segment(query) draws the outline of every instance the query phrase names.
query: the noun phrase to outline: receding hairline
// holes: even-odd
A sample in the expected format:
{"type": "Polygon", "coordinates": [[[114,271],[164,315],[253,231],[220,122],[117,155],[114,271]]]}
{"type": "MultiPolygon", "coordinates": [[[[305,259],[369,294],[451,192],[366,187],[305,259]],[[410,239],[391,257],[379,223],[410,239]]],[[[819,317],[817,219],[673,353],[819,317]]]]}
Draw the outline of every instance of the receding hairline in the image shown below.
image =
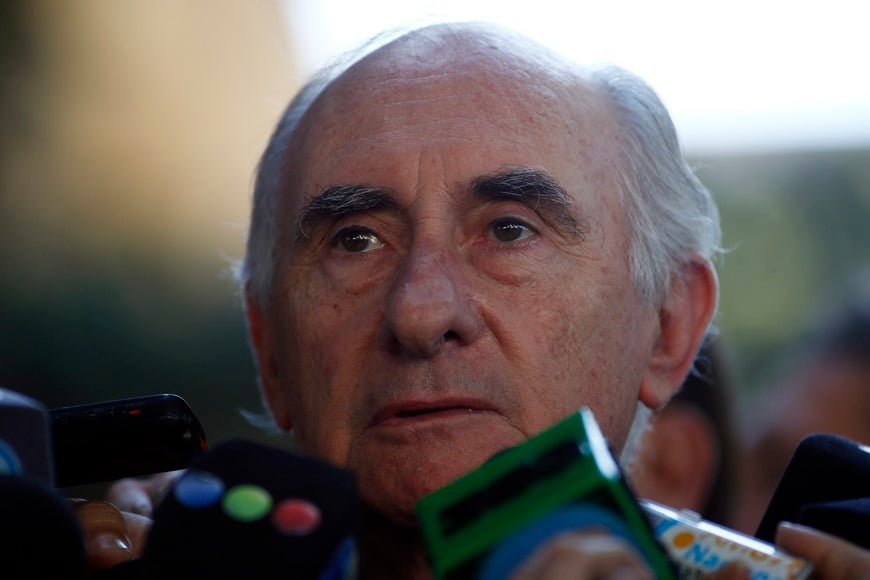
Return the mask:
{"type": "Polygon", "coordinates": [[[480,59],[495,63],[508,64],[512,67],[522,64],[534,65],[534,78],[539,79],[541,72],[551,75],[575,73],[582,70],[577,63],[554,51],[545,45],[511,29],[489,23],[477,22],[461,22],[457,23],[440,23],[409,31],[364,54],[343,72],[339,77],[356,69],[379,64],[401,55],[416,68],[425,68],[434,64],[441,65],[455,60],[480,59]]]}
{"type": "Polygon", "coordinates": [[[450,74],[476,76],[475,80],[482,83],[490,79],[512,78],[544,93],[557,87],[565,97],[563,101],[566,106],[577,105],[579,94],[594,95],[601,104],[606,100],[589,70],[544,45],[510,29],[487,23],[474,22],[436,24],[407,32],[368,52],[363,52],[360,57],[341,70],[326,75],[317,94],[303,113],[295,133],[303,132],[308,120],[323,108],[325,102],[340,96],[342,92],[356,93],[371,85],[375,78],[398,78],[409,79],[416,75],[424,78],[426,72],[442,71],[445,76],[450,74]]]}

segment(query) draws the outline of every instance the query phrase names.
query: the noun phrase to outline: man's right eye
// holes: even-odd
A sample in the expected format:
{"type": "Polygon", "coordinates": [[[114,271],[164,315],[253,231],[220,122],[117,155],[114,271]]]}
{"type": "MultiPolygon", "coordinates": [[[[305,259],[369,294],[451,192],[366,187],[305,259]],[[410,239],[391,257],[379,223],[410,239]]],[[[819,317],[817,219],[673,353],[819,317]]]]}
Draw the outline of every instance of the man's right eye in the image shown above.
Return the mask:
{"type": "Polygon", "coordinates": [[[365,253],[382,247],[384,243],[375,233],[366,228],[355,227],[342,230],[335,236],[335,243],[344,250],[350,253],[365,253]]]}

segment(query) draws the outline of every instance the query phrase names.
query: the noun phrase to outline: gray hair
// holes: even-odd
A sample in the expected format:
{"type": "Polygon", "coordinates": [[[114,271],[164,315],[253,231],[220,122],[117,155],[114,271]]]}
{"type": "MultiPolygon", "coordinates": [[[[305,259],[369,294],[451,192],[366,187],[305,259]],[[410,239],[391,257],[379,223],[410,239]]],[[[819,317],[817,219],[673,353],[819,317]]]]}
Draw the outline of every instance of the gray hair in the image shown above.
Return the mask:
{"type": "Polygon", "coordinates": [[[281,193],[282,170],[290,137],[314,100],[336,75],[321,74],[304,86],[289,104],[272,134],[257,167],[253,194],[252,209],[245,256],[237,275],[239,282],[248,289],[253,300],[262,306],[266,304],[272,288],[278,265],[278,221],[281,193]]]}
{"type": "MultiPolygon", "coordinates": [[[[711,195],[686,164],[673,123],[662,102],[653,90],[640,78],[616,66],[592,70],[590,79],[607,97],[622,128],[619,138],[623,162],[618,176],[630,226],[629,268],[639,295],[657,305],[663,298],[673,274],[696,253],[710,260],[719,251],[720,233],[718,210],[711,195]]],[[[312,103],[333,80],[371,50],[372,45],[382,45],[386,39],[380,36],[360,51],[325,69],[304,86],[286,109],[270,139],[258,167],[253,194],[253,208],[245,258],[239,274],[240,282],[248,287],[254,300],[263,305],[267,304],[278,265],[278,218],[281,193],[281,178],[289,139],[312,103]]]]}
{"type": "Polygon", "coordinates": [[[637,76],[617,67],[610,66],[592,71],[591,79],[606,95],[616,114],[622,130],[618,136],[622,157],[619,179],[630,228],[629,267],[636,287],[642,297],[657,304],[663,299],[671,277],[695,253],[712,260],[720,250],[721,234],[718,209],[709,191],[700,181],[686,162],[672,121],[664,105],[650,86],[637,76]]]}

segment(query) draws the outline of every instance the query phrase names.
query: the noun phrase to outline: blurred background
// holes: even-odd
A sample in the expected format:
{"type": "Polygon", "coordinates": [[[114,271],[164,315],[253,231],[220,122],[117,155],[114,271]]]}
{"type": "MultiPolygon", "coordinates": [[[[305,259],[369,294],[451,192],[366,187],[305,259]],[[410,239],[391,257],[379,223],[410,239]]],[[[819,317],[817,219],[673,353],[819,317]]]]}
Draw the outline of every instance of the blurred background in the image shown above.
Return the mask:
{"type": "Polygon", "coordinates": [[[339,1],[5,0],[0,9],[0,386],[26,393],[53,407],[169,391],[184,396],[200,416],[212,443],[233,434],[268,439],[243,416],[261,410],[238,297],[229,270],[242,253],[254,167],[274,123],[293,92],[313,70],[382,29],[443,19],[493,19],[528,33],[583,62],[613,62],[640,74],[658,90],[673,114],[689,157],[720,203],[727,254],[719,264],[722,292],[719,326],[731,353],[741,397],[763,386],[766,370],[805,329],[821,306],[837,301],[858,273],[870,267],[870,78],[864,72],[869,48],[856,3],[731,3],[717,10],[691,2],[656,2],[536,3],[339,1]]]}

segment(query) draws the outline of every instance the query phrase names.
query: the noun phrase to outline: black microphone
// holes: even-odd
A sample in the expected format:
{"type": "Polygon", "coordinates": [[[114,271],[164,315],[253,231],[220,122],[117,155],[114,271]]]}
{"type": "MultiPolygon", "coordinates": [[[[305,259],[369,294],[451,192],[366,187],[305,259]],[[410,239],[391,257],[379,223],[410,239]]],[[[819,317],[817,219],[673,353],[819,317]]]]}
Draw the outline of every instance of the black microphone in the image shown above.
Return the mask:
{"type": "Polygon", "coordinates": [[[804,438],[799,444],[781,478],[755,535],[761,540],[772,541],[778,524],[783,520],[809,526],[842,538],[862,547],[870,548],[870,461],[870,448],[843,437],[826,434],[815,434],[804,438]]]}
{"type": "Polygon", "coordinates": [[[354,536],[357,523],[357,494],[355,480],[351,473],[316,459],[291,453],[269,446],[237,439],[219,444],[195,460],[158,505],[141,560],[127,565],[114,572],[112,578],[202,578],[219,579],[242,578],[275,579],[297,578],[338,579],[355,577],[356,557],[354,536]]]}
{"type": "Polygon", "coordinates": [[[48,411],[41,403],[12,391],[0,389],[0,576],[14,580],[37,578],[71,579],[80,578],[84,570],[85,553],[80,525],[71,508],[52,488],[52,453],[50,442],[48,411]]]}

